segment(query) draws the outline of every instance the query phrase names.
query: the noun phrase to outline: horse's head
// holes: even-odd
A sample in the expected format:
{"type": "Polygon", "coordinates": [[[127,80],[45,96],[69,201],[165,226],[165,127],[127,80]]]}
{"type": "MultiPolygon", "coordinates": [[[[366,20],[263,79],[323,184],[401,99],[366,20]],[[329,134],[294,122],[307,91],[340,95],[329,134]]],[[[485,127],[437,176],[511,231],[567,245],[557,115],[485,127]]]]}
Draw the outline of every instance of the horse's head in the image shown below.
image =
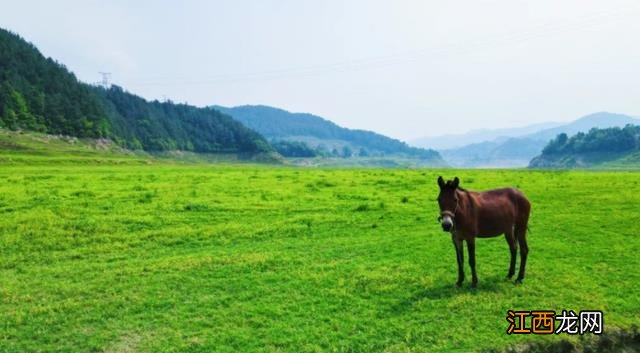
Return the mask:
{"type": "Polygon", "coordinates": [[[458,206],[458,199],[456,193],[459,183],[458,177],[456,177],[452,180],[446,181],[446,183],[441,175],[438,179],[438,183],[440,190],[438,198],[438,202],[440,210],[440,215],[439,220],[444,231],[448,232],[453,229],[455,216],[458,206]]]}

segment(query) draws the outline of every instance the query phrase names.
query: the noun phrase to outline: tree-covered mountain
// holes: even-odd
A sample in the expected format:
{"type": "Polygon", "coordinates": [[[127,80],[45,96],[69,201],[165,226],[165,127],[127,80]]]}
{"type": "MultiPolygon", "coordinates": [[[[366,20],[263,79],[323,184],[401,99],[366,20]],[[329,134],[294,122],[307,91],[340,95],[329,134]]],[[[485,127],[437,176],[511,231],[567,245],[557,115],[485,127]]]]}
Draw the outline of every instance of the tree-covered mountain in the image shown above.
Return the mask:
{"type": "Polygon", "coordinates": [[[226,115],[212,108],[201,108],[168,102],[148,101],[116,86],[108,88],[97,87],[82,83],[62,65],[50,58],[45,58],[36,47],[11,32],[0,29],[0,128],[30,130],[47,133],[83,137],[109,138],[126,147],[150,151],[179,150],[212,153],[259,153],[273,150],[262,136],[226,115]]]}
{"type": "Polygon", "coordinates": [[[564,133],[559,134],[544,147],[540,155],[532,159],[529,165],[530,168],[580,168],[604,166],[619,166],[640,167],[637,158],[640,154],[640,126],[629,125],[623,128],[617,127],[601,129],[593,128],[586,133],[580,132],[571,137],[564,133]],[[635,163],[623,163],[626,161],[635,161],[635,163]]]}
{"type": "Polygon", "coordinates": [[[32,45],[13,33],[0,29],[0,126],[11,129],[21,129],[83,137],[103,137],[108,135],[110,125],[106,115],[102,109],[99,101],[88,85],[79,84],[75,76],[62,65],[50,58],[46,58],[32,45]]]}
{"type": "Polygon", "coordinates": [[[509,136],[503,136],[485,141],[456,148],[441,150],[439,151],[447,163],[460,167],[526,167],[532,158],[539,155],[548,142],[561,132],[571,135],[581,132],[586,132],[593,128],[623,127],[627,124],[640,124],[640,120],[627,115],[604,112],[600,112],[585,116],[569,123],[544,129],[513,137],[509,136]]]}
{"type": "Polygon", "coordinates": [[[272,141],[300,141],[316,149],[319,154],[339,156],[402,156],[437,161],[441,160],[439,153],[433,150],[412,147],[401,141],[369,131],[344,128],[330,121],[314,115],[305,113],[293,113],[277,108],[260,105],[247,105],[230,108],[218,106],[213,107],[230,115],[247,126],[257,131],[272,141]]]}
{"type": "Polygon", "coordinates": [[[126,92],[119,87],[113,86],[108,89],[95,87],[94,91],[99,98],[111,124],[111,129],[114,140],[133,149],[143,149],[151,151],[176,150],[182,150],[207,153],[232,153],[236,152],[248,153],[272,150],[266,140],[256,132],[247,128],[239,122],[224,114],[212,108],[201,108],[169,102],[147,101],[142,98],[126,92]]]}

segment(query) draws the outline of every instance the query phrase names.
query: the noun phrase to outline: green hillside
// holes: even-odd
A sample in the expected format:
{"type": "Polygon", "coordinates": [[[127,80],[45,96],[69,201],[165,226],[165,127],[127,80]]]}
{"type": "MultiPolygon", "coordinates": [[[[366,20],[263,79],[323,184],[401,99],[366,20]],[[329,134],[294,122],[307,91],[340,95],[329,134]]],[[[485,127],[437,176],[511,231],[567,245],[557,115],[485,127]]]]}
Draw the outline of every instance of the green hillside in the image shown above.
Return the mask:
{"type": "Polygon", "coordinates": [[[579,133],[571,137],[564,133],[560,134],[545,147],[540,155],[531,160],[529,167],[534,168],[562,169],[577,168],[603,168],[640,169],[640,126],[628,125],[623,128],[618,127],[603,129],[593,128],[587,133],[579,133]]]}
{"type": "Polygon", "coordinates": [[[300,141],[316,149],[318,155],[333,157],[374,157],[397,156],[422,159],[432,161],[439,164],[443,164],[440,155],[435,150],[412,147],[403,142],[371,131],[347,129],[321,117],[305,113],[292,113],[281,109],[265,106],[246,105],[230,108],[218,106],[214,107],[240,121],[247,126],[257,131],[269,139],[276,141],[300,141]]]}
{"type": "Polygon", "coordinates": [[[153,157],[142,151],[136,152],[125,149],[108,139],[80,138],[61,135],[51,135],[37,132],[15,131],[0,128],[0,164],[48,164],[71,163],[150,163],[153,157]]]}
{"type": "Polygon", "coordinates": [[[250,155],[244,155],[233,153],[198,153],[178,150],[164,151],[134,151],[124,148],[107,138],[80,138],[63,135],[54,135],[28,131],[13,131],[5,129],[0,129],[0,165],[35,165],[100,164],[155,164],[159,163],[168,164],[237,163],[281,163],[281,158],[276,155],[263,153],[250,155]]]}
{"type": "Polygon", "coordinates": [[[182,150],[203,153],[229,153],[252,154],[268,152],[273,150],[264,138],[231,118],[211,108],[199,108],[183,104],[150,102],[115,86],[107,89],[82,83],[61,64],[50,58],[46,58],[31,44],[11,32],[0,29],[0,128],[28,130],[51,134],[60,134],[78,137],[108,138],[127,148],[154,151],[182,150]]]}
{"type": "Polygon", "coordinates": [[[603,162],[600,166],[603,168],[612,169],[640,169],[640,151],[636,151],[631,153],[625,154],[615,159],[603,162]]]}

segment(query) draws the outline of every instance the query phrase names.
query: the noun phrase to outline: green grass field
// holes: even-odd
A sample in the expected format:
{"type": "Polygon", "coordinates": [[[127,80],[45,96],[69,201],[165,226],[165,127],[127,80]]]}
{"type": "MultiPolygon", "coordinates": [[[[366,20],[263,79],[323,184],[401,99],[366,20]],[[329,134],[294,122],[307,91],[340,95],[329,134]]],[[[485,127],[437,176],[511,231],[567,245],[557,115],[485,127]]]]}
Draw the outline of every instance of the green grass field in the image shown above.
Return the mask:
{"type": "Polygon", "coordinates": [[[389,352],[480,351],[542,340],[577,339],[571,336],[506,336],[506,310],[604,310],[605,330],[640,325],[640,217],[640,172],[543,172],[533,171],[331,170],[238,165],[101,164],[0,164],[0,352],[389,352]],[[512,184],[524,191],[533,203],[527,277],[522,287],[505,280],[509,256],[504,237],[477,240],[479,289],[455,288],[456,266],[450,235],[442,232],[436,220],[436,176],[461,176],[462,186],[477,190],[512,184]]]}

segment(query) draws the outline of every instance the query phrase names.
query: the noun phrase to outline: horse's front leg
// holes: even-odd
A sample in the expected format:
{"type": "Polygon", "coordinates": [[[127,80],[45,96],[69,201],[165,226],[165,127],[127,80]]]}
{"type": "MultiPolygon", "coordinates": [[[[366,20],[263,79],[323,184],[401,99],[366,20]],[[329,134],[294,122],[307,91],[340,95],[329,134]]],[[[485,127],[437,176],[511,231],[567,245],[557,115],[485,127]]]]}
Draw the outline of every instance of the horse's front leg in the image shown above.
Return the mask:
{"type": "Polygon", "coordinates": [[[464,266],[463,245],[462,240],[456,238],[455,233],[452,237],[453,244],[456,251],[456,256],[458,268],[458,277],[457,286],[460,287],[464,280],[464,266]]]}
{"type": "Polygon", "coordinates": [[[469,257],[469,265],[471,268],[472,276],[472,280],[471,287],[476,289],[478,280],[477,277],[476,268],[475,245],[475,237],[471,237],[466,240],[467,244],[468,251],[469,257]]]}

